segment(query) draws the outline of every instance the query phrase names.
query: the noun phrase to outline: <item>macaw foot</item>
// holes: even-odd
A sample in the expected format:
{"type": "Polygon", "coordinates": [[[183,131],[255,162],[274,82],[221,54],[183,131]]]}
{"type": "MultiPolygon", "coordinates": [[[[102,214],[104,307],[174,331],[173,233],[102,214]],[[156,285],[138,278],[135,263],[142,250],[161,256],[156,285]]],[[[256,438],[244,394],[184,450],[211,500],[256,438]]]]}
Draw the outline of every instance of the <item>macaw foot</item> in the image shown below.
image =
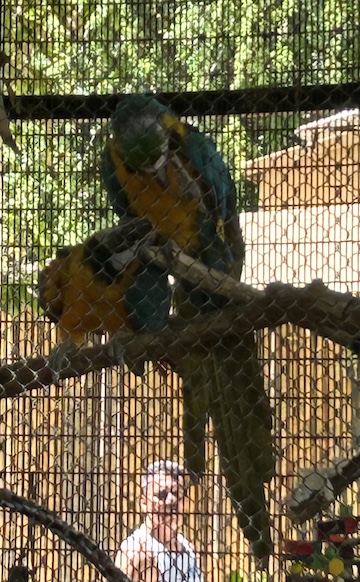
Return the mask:
{"type": "Polygon", "coordinates": [[[79,346],[70,339],[66,339],[52,350],[48,358],[47,366],[50,370],[52,374],[53,383],[57,386],[59,386],[60,375],[62,371],[69,367],[71,358],[74,357],[79,350],[79,346]]]}
{"type": "Polygon", "coordinates": [[[122,366],[126,364],[129,368],[134,374],[139,376],[143,376],[144,372],[144,359],[133,360],[125,356],[125,351],[120,338],[116,332],[110,340],[108,344],[108,356],[122,366]]]}

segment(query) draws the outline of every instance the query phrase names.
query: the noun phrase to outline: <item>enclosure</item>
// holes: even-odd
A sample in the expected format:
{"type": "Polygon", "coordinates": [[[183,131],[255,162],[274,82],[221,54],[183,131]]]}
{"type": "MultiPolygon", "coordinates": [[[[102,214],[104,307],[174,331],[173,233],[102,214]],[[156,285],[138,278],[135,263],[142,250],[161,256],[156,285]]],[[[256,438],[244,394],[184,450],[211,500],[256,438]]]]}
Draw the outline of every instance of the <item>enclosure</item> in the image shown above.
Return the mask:
{"type": "MultiPolygon", "coordinates": [[[[0,106],[1,164],[0,254],[1,266],[1,387],[0,446],[2,487],[52,511],[99,545],[113,560],[122,540],[142,523],[140,478],[148,463],[166,458],[185,464],[183,380],[166,352],[160,362],[146,359],[143,376],[106,359],[107,332],[88,335],[86,363],[64,373],[57,386],[51,380],[45,361],[60,340],[58,326],[48,318],[38,301],[39,274],[61,248],[83,243],[94,233],[120,223],[109,201],[101,172],[101,159],[112,130],[111,116],[126,94],[151,94],[181,119],[213,138],[236,184],[238,216],[246,247],[241,281],[259,292],[275,281],[301,288],[319,279],[332,291],[359,296],[359,235],[360,83],[359,6],[348,0],[275,1],[105,0],[95,3],[79,0],[14,0],[2,5],[0,61],[3,102],[0,106]]],[[[284,581],[296,562],[310,575],[318,569],[323,579],[338,579],[328,571],[329,555],[317,568],[285,548],[285,540],[315,540],[318,521],[358,514],[360,383],[356,350],[339,339],[331,315],[322,327],[299,302],[302,319],[280,318],[271,327],[250,321],[266,395],[270,401],[275,470],[265,489],[274,547],[265,569],[261,569],[237,520],[211,413],[206,427],[204,476],[189,486],[183,532],[195,547],[206,582],[284,581]],[[317,489],[326,496],[326,487],[336,500],[324,502],[298,526],[291,517],[291,495],[301,482],[304,496],[317,489]],[[346,473],[346,484],[335,479],[346,473]]],[[[25,566],[35,582],[95,581],[104,577],[79,551],[20,512],[10,511],[0,494],[1,545],[1,580],[8,580],[12,566],[25,566]]],[[[358,579],[355,532],[353,564],[346,564],[348,579],[358,579]]],[[[258,308],[235,300],[231,308],[248,314],[258,308]]]]}

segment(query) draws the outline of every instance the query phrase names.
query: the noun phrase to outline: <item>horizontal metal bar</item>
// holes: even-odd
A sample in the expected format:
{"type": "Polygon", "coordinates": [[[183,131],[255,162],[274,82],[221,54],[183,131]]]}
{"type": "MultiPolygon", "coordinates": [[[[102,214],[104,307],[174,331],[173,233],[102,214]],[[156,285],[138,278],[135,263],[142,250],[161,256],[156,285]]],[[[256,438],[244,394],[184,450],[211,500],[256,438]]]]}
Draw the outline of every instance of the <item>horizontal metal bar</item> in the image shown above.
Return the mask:
{"type": "MultiPolygon", "coordinates": [[[[168,105],[179,114],[190,116],[241,114],[320,110],[331,109],[337,110],[356,107],[360,106],[360,83],[348,83],[339,85],[277,87],[261,87],[232,91],[228,90],[175,93],[160,93],[156,95],[159,100],[168,105]]],[[[118,102],[123,98],[124,94],[100,95],[91,94],[87,95],[29,95],[17,96],[15,105],[11,104],[9,97],[4,96],[4,103],[10,119],[73,119],[108,118],[114,110],[118,102]]]]}

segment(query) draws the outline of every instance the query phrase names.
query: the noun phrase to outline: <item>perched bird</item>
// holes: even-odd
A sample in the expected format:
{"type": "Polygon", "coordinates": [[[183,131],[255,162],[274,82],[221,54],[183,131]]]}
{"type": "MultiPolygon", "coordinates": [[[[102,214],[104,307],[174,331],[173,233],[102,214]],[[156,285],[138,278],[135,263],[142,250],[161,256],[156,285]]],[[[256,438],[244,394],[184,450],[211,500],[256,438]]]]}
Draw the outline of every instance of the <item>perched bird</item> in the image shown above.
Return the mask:
{"type": "MultiPolygon", "coordinates": [[[[107,331],[114,337],[119,328],[156,332],[162,329],[166,322],[170,305],[170,292],[167,273],[151,262],[145,263],[139,257],[139,250],[146,242],[155,239],[150,223],[142,219],[125,219],[117,226],[97,232],[81,244],[60,250],[54,260],[40,272],[38,288],[39,302],[51,320],[57,322],[61,343],[50,355],[48,364],[56,377],[64,366],[64,359],[83,343],[88,332],[107,331]]],[[[115,343],[114,353],[117,347],[115,343]]]]}
{"type": "Polygon", "coordinates": [[[102,156],[102,174],[108,196],[115,212],[121,217],[125,214],[147,218],[155,230],[168,238],[172,238],[187,253],[201,259],[206,264],[223,271],[230,272],[235,262],[242,265],[244,250],[236,210],[236,195],[230,175],[213,142],[194,127],[180,122],[174,113],[155,99],[144,95],[127,96],[118,106],[112,118],[113,138],[109,140],[102,156]]]}
{"type": "MultiPolygon", "coordinates": [[[[152,97],[143,95],[131,95],[124,98],[118,105],[112,117],[112,136],[105,147],[102,160],[102,175],[109,200],[118,216],[141,216],[150,221],[154,230],[164,239],[173,239],[184,252],[205,264],[239,279],[244,261],[244,245],[236,207],[236,190],[228,169],[212,140],[193,127],[180,121],[173,111],[152,97]]],[[[272,478],[274,464],[271,430],[271,412],[259,368],[253,331],[243,338],[233,335],[218,339],[213,345],[202,345],[200,339],[178,365],[178,369],[183,378],[184,416],[183,420],[185,456],[190,471],[200,478],[205,468],[205,430],[210,415],[219,447],[222,469],[239,522],[257,557],[262,558],[270,554],[272,549],[269,518],[263,484],[272,478]]],[[[175,301],[178,314],[186,319],[225,305],[225,301],[217,295],[212,295],[182,280],[176,282],[175,301]]]]}

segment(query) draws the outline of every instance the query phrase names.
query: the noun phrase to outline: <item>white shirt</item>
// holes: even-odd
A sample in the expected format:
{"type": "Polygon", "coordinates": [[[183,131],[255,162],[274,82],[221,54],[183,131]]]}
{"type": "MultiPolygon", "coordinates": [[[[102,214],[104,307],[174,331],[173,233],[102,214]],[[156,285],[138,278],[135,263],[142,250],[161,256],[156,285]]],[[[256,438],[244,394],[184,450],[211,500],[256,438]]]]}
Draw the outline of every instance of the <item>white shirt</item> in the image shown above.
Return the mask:
{"type": "Polygon", "coordinates": [[[147,551],[152,552],[159,573],[158,582],[204,582],[201,572],[196,559],[196,555],[192,547],[188,541],[182,534],[178,533],[177,536],[179,542],[184,548],[184,552],[177,552],[171,551],[148,532],[145,523],[138,528],[120,545],[123,552],[132,552],[139,547],[139,543],[146,547],[147,551]]]}

